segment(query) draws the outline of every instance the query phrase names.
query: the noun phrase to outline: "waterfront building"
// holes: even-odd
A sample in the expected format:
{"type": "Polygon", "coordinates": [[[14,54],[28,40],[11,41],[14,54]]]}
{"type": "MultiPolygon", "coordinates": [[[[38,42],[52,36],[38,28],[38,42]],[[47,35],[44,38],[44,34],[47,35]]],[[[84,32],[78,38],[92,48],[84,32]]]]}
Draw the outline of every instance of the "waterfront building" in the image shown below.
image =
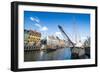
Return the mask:
{"type": "Polygon", "coordinates": [[[28,41],[30,45],[33,44],[37,44],[39,41],[40,43],[41,33],[33,30],[29,30],[29,36],[28,41]]]}
{"type": "Polygon", "coordinates": [[[47,36],[47,45],[53,46],[57,46],[59,42],[60,41],[53,36],[47,36]]]}
{"type": "Polygon", "coordinates": [[[52,48],[56,49],[57,48],[61,48],[65,47],[65,41],[61,39],[57,38],[59,37],[51,36],[47,36],[47,44],[48,48],[52,48]]]}
{"type": "Polygon", "coordinates": [[[59,46],[63,48],[64,46],[65,48],[65,40],[61,40],[60,38],[59,42],[59,46]]]}
{"type": "Polygon", "coordinates": [[[27,44],[28,42],[29,35],[29,31],[25,29],[24,30],[24,44],[27,44]]]}

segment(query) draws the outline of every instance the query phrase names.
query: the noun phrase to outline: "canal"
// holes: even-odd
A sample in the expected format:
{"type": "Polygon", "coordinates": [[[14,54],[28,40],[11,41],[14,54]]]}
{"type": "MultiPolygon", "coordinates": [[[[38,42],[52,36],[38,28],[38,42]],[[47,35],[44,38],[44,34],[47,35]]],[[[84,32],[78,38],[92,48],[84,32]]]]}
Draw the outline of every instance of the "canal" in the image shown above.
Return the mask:
{"type": "MultiPolygon", "coordinates": [[[[24,54],[24,60],[25,62],[34,61],[41,61],[54,60],[68,60],[72,59],[72,55],[71,48],[63,48],[59,49],[51,51],[44,50],[38,51],[25,51],[24,54]]],[[[89,58],[86,56],[85,54],[85,58],[89,58]]]]}

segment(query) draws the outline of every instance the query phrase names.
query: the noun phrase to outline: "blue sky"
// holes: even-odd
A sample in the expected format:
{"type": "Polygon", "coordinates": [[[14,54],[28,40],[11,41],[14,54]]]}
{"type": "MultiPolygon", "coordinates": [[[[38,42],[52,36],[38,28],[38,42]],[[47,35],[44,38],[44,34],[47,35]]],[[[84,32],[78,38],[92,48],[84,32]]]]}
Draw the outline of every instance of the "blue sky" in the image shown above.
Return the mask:
{"type": "Polygon", "coordinates": [[[86,36],[90,36],[90,14],[86,14],[72,13],[66,13],[50,12],[38,12],[28,11],[24,11],[24,29],[30,30],[28,29],[30,29],[38,31],[42,33],[42,34],[51,35],[56,35],[60,37],[61,39],[62,37],[60,31],[58,27],[58,25],[61,25],[65,31],[68,35],[69,37],[74,38],[75,34],[78,34],[76,35],[80,37],[78,38],[84,39],[88,37],[86,36]]]}

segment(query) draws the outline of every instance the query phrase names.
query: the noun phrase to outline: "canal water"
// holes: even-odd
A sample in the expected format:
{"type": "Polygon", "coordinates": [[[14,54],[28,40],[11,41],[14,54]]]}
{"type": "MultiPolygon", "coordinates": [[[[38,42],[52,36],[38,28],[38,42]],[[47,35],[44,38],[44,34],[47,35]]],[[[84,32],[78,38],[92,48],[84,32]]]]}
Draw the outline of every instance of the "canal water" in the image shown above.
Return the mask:
{"type": "Polygon", "coordinates": [[[71,49],[69,48],[62,48],[60,49],[59,49],[51,51],[42,50],[40,51],[28,51],[24,52],[24,61],[27,61],[25,62],[30,61],[41,61],[54,60],[66,60],[71,59],[71,49]]]}
{"type": "Polygon", "coordinates": [[[48,50],[50,51],[44,50],[38,51],[40,50],[36,51],[25,51],[24,54],[24,60],[25,62],[34,61],[43,61],[56,60],[64,60],[77,59],[89,59],[90,57],[90,48],[84,48],[86,49],[78,48],[73,48],[75,49],[69,48],[60,48],[62,49],[57,49],[52,51],[48,50]],[[78,56],[76,53],[76,52],[78,52],[78,56]],[[73,53],[74,51],[75,53],[73,53]]]}

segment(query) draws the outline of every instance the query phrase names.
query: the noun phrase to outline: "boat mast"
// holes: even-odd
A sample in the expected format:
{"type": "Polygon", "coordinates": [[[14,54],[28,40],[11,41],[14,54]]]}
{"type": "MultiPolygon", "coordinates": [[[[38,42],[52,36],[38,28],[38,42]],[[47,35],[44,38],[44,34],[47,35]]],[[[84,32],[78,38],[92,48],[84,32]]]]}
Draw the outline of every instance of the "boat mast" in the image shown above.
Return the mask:
{"type": "Polygon", "coordinates": [[[73,40],[75,44],[79,43],[77,41],[77,36],[76,25],[75,16],[73,16],[73,40]]]}

